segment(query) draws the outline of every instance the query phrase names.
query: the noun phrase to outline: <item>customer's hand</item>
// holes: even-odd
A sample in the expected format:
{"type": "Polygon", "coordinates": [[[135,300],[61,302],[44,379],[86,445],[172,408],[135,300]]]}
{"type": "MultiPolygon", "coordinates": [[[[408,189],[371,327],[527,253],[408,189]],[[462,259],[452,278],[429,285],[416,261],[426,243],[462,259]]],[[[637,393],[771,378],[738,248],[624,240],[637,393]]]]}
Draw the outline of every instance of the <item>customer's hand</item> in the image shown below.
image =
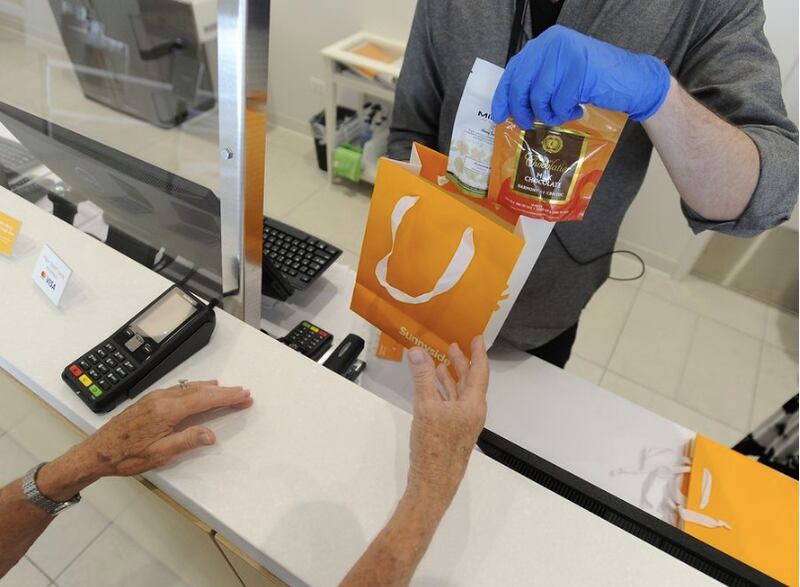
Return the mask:
{"type": "Polygon", "coordinates": [[[445,367],[435,369],[431,357],[420,348],[411,349],[408,355],[415,386],[414,416],[410,441],[411,454],[407,488],[390,520],[341,583],[341,587],[358,587],[366,585],[408,585],[464,475],[470,455],[484,424],[486,415],[486,393],[488,385],[488,360],[482,338],[476,336],[471,345],[471,365],[456,344],[450,347],[448,354],[459,378],[455,383],[445,367]],[[443,389],[444,398],[437,388],[437,377],[443,389]]]}
{"type": "Polygon", "coordinates": [[[471,343],[471,364],[456,344],[450,346],[448,355],[458,376],[457,383],[453,380],[443,363],[436,369],[431,358],[423,349],[416,348],[409,351],[409,362],[415,386],[414,416],[410,440],[410,464],[408,480],[408,491],[441,500],[444,506],[450,503],[463,477],[472,451],[486,420],[486,397],[489,375],[489,366],[483,339],[477,336],[471,343]],[[437,387],[437,378],[441,385],[443,396],[437,387]]]}
{"type": "Polygon", "coordinates": [[[581,104],[592,104],[599,107],[627,113],[633,121],[642,121],[655,114],[665,99],[670,88],[671,76],[665,64],[652,55],[636,54],[560,25],[555,25],[527,43],[523,49],[510,60],[495,93],[492,109],[492,119],[499,124],[511,115],[519,126],[525,129],[532,128],[534,117],[546,125],[557,126],[582,116],[581,104]]]}
{"type": "Polygon", "coordinates": [[[180,424],[190,416],[220,408],[246,408],[252,405],[251,391],[238,387],[221,387],[216,380],[190,383],[184,391],[178,386],[156,391],[144,397],[113,418],[94,434],[59,458],[42,468],[37,479],[41,492],[52,499],[67,500],[96,479],[108,476],[126,476],[135,475],[164,465],[182,453],[197,448],[213,444],[216,440],[213,431],[206,427],[198,425],[180,429],[180,424]]]}

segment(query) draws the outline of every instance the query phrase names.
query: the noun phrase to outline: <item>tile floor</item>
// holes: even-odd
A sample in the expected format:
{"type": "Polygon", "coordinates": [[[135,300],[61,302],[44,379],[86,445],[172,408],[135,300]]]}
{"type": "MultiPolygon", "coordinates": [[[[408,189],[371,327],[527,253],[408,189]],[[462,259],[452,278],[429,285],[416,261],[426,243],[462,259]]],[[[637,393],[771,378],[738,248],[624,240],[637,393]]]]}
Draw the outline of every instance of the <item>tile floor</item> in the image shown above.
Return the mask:
{"type": "MultiPolygon", "coordinates": [[[[0,581],[0,587],[96,587],[117,586],[184,587],[188,585],[146,548],[154,539],[131,538],[127,523],[119,521],[124,514],[139,513],[136,505],[149,496],[137,481],[126,479],[108,479],[100,482],[84,492],[82,504],[61,514],[34,544],[23,559],[0,581]]],[[[49,459],[80,440],[80,436],[31,398],[29,393],[14,385],[8,385],[0,381],[0,403],[3,407],[0,425],[0,487],[23,473],[36,463],[49,459]]]]}
{"type": "MultiPolygon", "coordinates": [[[[659,271],[649,269],[644,279],[636,282],[607,282],[590,302],[582,317],[573,356],[567,369],[675,421],[727,444],[733,444],[761,422],[798,391],[798,318],[716,285],[691,276],[678,283],[659,271]]],[[[622,275],[633,265],[628,261],[617,260],[613,272],[622,275]]]]}
{"type": "MultiPolygon", "coordinates": [[[[678,282],[657,271],[649,270],[643,279],[633,282],[609,281],[598,291],[585,310],[568,370],[688,427],[732,445],[798,390],[798,318],[694,277],[678,282]]],[[[160,539],[146,537],[136,525],[135,504],[145,499],[145,492],[134,482],[114,478],[87,490],[85,505],[63,515],[12,572],[0,581],[0,587],[147,585],[151,587],[174,587],[196,583],[194,576],[179,577],[152,554],[160,539]]],[[[180,129],[165,131],[126,119],[82,98],[73,74],[61,66],[67,60],[63,52],[23,47],[11,32],[0,30],[0,72],[21,82],[2,86],[0,98],[58,121],[217,190],[220,177],[213,166],[217,149],[213,119],[195,119],[180,129]]],[[[324,174],[318,171],[310,137],[275,127],[268,132],[266,212],[332,242],[345,250],[342,261],[355,267],[369,203],[369,187],[341,183],[329,185],[324,174]]],[[[0,486],[71,439],[69,432],[53,428],[34,401],[12,390],[0,389],[0,486]]],[[[639,271],[630,260],[615,258],[613,274],[626,277],[639,271]]]]}

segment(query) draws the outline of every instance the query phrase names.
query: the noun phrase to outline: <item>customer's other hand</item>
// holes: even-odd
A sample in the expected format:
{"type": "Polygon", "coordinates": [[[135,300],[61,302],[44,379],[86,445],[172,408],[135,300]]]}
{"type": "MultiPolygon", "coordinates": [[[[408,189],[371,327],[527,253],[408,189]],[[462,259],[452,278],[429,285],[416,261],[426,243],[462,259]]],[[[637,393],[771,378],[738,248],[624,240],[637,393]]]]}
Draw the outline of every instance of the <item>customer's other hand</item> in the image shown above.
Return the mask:
{"type": "Polygon", "coordinates": [[[179,455],[193,449],[213,444],[216,439],[213,431],[204,426],[198,425],[181,428],[181,424],[189,417],[219,408],[249,408],[252,404],[251,391],[238,387],[221,387],[216,380],[190,382],[184,391],[178,386],[155,391],[144,397],[113,418],[91,436],[42,468],[37,477],[37,483],[43,494],[57,501],[64,501],[101,477],[136,475],[164,465],[179,455]]]}
{"type": "Polygon", "coordinates": [[[199,425],[177,430],[182,422],[191,416],[219,408],[247,408],[253,403],[249,391],[240,387],[221,387],[216,380],[189,382],[185,391],[176,386],[151,393],[112,419],[84,442],[84,457],[91,460],[102,476],[126,476],[138,474],[164,465],[180,454],[199,447],[214,444],[216,437],[211,429],[199,425]]]}
{"type": "Polygon", "coordinates": [[[410,461],[408,489],[438,498],[449,504],[453,497],[463,477],[472,451],[485,422],[486,414],[486,398],[489,376],[488,359],[483,339],[477,336],[471,343],[471,363],[456,344],[451,345],[448,354],[459,380],[454,382],[444,363],[435,368],[431,358],[423,349],[416,348],[409,351],[409,362],[415,386],[414,416],[410,440],[410,461]],[[441,386],[443,394],[437,387],[437,378],[441,386]]]}

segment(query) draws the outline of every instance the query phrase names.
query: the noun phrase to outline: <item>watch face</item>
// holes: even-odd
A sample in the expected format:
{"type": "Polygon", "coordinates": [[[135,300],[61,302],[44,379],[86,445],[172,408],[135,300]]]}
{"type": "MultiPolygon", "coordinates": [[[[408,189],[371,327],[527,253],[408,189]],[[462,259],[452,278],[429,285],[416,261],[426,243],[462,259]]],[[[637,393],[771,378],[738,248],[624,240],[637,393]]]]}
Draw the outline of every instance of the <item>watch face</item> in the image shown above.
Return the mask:
{"type": "Polygon", "coordinates": [[[51,511],[52,515],[57,515],[67,509],[73,506],[78,504],[80,501],[80,497],[79,495],[74,498],[68,501],[59,503],[55,508],[51,511]]]}

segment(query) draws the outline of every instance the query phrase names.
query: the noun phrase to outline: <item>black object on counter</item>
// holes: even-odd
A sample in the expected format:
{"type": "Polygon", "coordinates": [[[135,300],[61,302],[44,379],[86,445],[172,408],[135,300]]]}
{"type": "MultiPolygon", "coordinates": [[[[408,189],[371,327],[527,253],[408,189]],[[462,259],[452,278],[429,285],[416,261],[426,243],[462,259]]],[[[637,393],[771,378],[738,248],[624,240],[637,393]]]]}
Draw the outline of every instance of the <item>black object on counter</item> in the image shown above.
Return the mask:
{"type": "Polygon", "coordinates": [[[332,345],[333,340],[333,336],[324,330],[307,321],[303,321],[279,341],[315,361],[319,360],[332,345]]]}
{"type": "Polygon", "coordinates": [[[172,286],[109,337],[95,345],[63,370],[62,378],[76,394],[94,413],[108,412],[125,399],[134,397],[179,365],[207,344],[215,327],[215,302],[207,305],[178,286],[172,286]]]}
{"type": "Polygon", "coordinates": [[[327,368],[343,376],[352,366],[365,346],[365,341],[360,337],[354,334],[348,334],[347,336],[327,359],[323,365],[327,368]]]}

